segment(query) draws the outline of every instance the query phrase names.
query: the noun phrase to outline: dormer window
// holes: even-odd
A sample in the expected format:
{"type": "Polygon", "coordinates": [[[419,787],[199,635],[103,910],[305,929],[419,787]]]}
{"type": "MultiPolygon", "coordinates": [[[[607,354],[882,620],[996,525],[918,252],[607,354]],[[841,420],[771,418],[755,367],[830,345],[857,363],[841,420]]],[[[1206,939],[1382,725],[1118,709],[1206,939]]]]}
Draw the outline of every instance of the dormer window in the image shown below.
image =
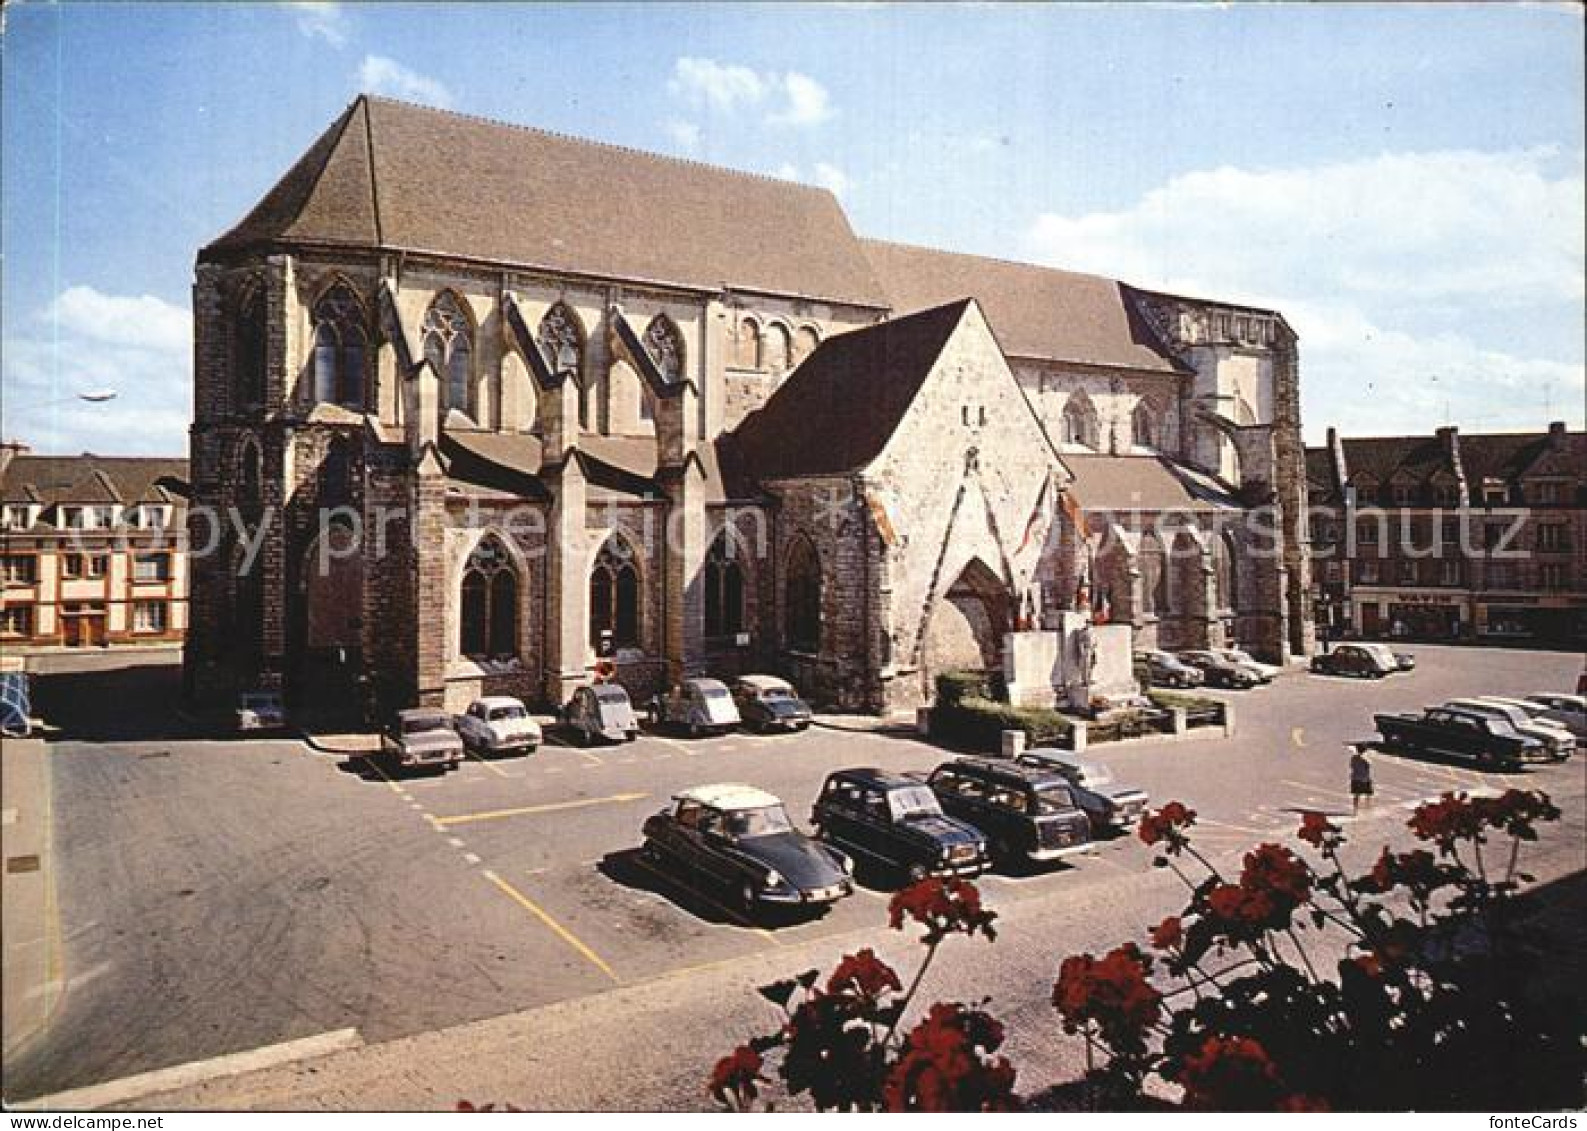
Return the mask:
{"type": "Polygon", "coordinates": [[[23,504],[13,505],[9,504],[4,507],[3,516],[3,523],[6,529],[25,529],[32,525],[32,509],[29,505],[23,504]]]}

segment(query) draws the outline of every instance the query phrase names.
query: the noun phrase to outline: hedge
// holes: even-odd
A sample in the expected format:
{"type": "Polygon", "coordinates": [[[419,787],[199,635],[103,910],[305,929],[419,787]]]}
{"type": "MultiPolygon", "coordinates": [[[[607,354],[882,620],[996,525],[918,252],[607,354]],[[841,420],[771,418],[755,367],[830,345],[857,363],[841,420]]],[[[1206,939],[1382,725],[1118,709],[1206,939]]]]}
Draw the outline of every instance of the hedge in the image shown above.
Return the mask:
{"type": "Polygon", "coordinates": [[[1224,703],[1220,700],[1184,692],[1159,689],[1149,689],[1146,696],[1156,705],[1165,709],[1176,708],[1183,708],[1187,710],[1197,710],[1222,709],[1224,703]]]}
{"type": "Polygon", "coordinates": [[[1022,730],[1030,746],[1054,745],[1066,739],[1072,728],[1070,720],[1054,710],[1017,707],[970,694],[949,705],[940,698],[930,717],[931,737],[950,744],[974,749],[996,751],[1000,749],[1002,732],[1006,730],[1022,730]]]}

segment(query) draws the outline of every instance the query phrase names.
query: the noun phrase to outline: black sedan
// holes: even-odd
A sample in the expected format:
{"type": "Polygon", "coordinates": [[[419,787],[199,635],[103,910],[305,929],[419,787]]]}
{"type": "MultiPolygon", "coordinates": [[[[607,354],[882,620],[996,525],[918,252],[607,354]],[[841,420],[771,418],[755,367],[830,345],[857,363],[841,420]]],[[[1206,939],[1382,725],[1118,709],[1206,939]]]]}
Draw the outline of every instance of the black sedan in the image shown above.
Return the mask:
{"type": "Polygon", "coordinates": [[[846,855],[795,830],[779,798],[751,786],[733,783],[698,787],[678,794],[670,806],[648,818],[643,827],[645,856],[656,864],[679,871],[685,879],[698,880],[727,892],[740,909],[751,916],[765,904],[820,907],[853,893],[852,862],[846,855]]]}
{"type": "Polygon", "coordinates": [[[734,682],[732,692],[743,722],[747,726],[758,731],[801,731],[810,727],[813,717],[809,705],[798,696],[790,684],[779,678],[763,675],[744,675],[734,682]]]}

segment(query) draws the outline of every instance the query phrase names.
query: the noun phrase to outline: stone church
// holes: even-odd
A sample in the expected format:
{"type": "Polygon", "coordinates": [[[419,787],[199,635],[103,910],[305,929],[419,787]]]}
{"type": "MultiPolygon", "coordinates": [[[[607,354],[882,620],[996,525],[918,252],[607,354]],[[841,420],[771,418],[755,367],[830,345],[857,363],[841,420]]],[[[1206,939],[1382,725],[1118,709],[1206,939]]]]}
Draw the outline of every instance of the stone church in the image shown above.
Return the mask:
{"type": "Polygon", "coordinates": [[[948,667],[996,667],[1007,631],[1042,624],[1081,601],[1134,630],[1138,646],[1188,647],[1230,641],[1277,660],[1312,649],[1296,338],[1277,312],[1153,292],[1094,276],[857,238],[835,196],[822,189],[377,98],[359,97],[237,225],[200,251],[196,263],[191,598],[185,674],[191,696],[218,705],[241,688],[280,687],[298,715],[381,712],[417,702],[458,708],[482,692],[559,704],[604,661],[638,699],[684,675],[778,671],[818,702],[867,712],[908,708],[930,698],[933,673],[948,667]]]}

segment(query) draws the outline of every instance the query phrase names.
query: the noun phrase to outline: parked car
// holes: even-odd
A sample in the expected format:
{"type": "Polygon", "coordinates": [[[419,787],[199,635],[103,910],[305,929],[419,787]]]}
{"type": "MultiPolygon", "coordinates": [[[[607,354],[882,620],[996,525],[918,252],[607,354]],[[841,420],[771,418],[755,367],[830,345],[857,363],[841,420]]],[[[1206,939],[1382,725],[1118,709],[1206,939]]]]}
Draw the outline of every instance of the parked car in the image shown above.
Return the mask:
{"type": "Polygon", "coordinates": [[[1314,673],[1364,678],[1383,678],[1396,669],[1393,665],[1387,663],[1377,650],[1358,643],[1341,643],[1333,646],[1331,651],[1315,653],[1311,659],[1310,668],[1314,673]]]}
{"type": "Polygon", "coordinates": [[[1212,650],[1219,656],[1228,661],[1242,666],[1256,673],[1263,684],[1270,682],[1283,672],[1283,667],[1258,661],[1246,651],[1238,648],[1224,648],[1212,650]]]}
{"type": "Polygon", "coordinates": [[[1248,689],[1263,681],[1258,673],[1242,664],[1231,661],[1210,650],[1192,650],[1179,653],[1178,658],[1201,672],[1208,687],[1217,686],[1236,689],[1248,689]]]}
{"type": "Polygon", "coordinates": [[[727,783],[693,788],[677,794],[670,805],[644,821],[644,851],[651,860],[728,891],[743,911],[752,914],[763,904],[827,905],[853,893],[853,861],[843,853],[804,834],[793,826],[780,799],[750,785],[727,783]]]}
{"type": "Polygon", "coordinates": [[[1359,645],[1373,651],[1391,671],[1409,671],[1415,669],[1415,658],[1413,654],[1394,650],[1389,645],[1379,642],[1364,642],[1359,645]]]}
{"type": "Polygon", "coordinates": [[[581,744],[587,745],[598,739],[612,742],[633,741],[639,734],[639,724],[627,692],[620,684],[600,683],[577,688],[563,710],[563,721],[581,744]]]}
{"type": "Polygon", "coordinates": [[[1587,740],[1587,696],[1550,693],[1527,696],[1528,701],[1541,705],[1545,708],[1541,718],[1564,726],[1577,737],[1579,747],[1583,740],[1587,740]]]}
{"type": "Polygon", "coordinates": [[[1020,764],[1042,768],[1059,774],[1069,786],[1077,803],[1088,816],[1093,836],[1109,830],[1123,831],[1131,829],[1137,824],[1149,801],[1147,792],[1138,788],[1119,785],[1106,765],[1054,748],[1033,748],[1015,759],[1020,764]]]}
{"type": "Polygon", "coordinates": [[[915,778],[873,768],[840,770],[829,775],[813,808],[811,820],[821,838],[914,881],[931,875],[972,877],[983,873],[989,865],[987,838],[972,825],[945,815],[931,787],[915,778]]]}
{"type": "Polygon", "coordinates": [[[1188,688],[1201,686],[1205,678],[1200,670],[1180,660],[1168,652],[1159,650],[1147,650],[1135,653],[1133,658],[1136,665],[1146,667],[1150,685],[1155,686],[1188,688]]]}
{"type": "Polygon", "coordinates": [[[1574,750],[1575,738],[1566,729],[1532,718],[1527,711],[1498,700],[1484,697],[1452,699],[1444,706],[1461,708],[1502,718],[1521,734],[1538,739],[1542,743],[1548,757],[1558,760],[1567,757],[1574,750]]]}
{"type": "Polygon", "coordinates": [[[1374,715],[1375,724],[1387,748],[1409,752],[1431,752],[1471,759],[1486,767],[1510,769],[1525,761],[1543,757],[1546,751],[1542,740],[1520,733],[1503,716],[1451,706],[1429,708],[1420,715],[1410,713],[1374,715]]]}
{"type": "Polygon", "coordinates": [[[993,859],[1004,862],[1023,859],[1044,864],[1088,849],[1091,843],[1091,823],[1064,779],[1050,768],[967,758],[945,763],[932,771],[927,781],[946,814],[969,823],[987,836],[993,859]]]}
{"type": "Polygon", "coordinates": [[[286,725],[286,717],[281,694],[274,691],[251,691],[240,694],[234,718],[237,730],[243,732],[280,729],[286,725]]]}
{"type": "Polygon", "coordinates": [[[446,769],[454,769],[464,757],[463,743],[453,726],[452,715],[440,709],[420,707],[399,711],[381,734],[381,751],[404,767],[436,766],[446,769]]]}
{"type": "Polygon", "coordinates": [[[456,728],[465,746],[482,753],[500,754],[511,752],[532,753],[540,745],[542,738],[541,728],[529,714],[524,704],[516,698],[505,696],[493,696],[475,700],[456,720],[456,728]]]}
{"type": "Polygon", "coordinates": [[[735,728],[742,721],[730,691],[721,681],[707,678],[693,678],[685,680],[666,694],[654,697],[650,703],[650,719],[653,724],[682,727],[693,737],[711,733],[725,733],[735,728]]]}
{"type": "Polygon", "coordinates": [[[809,705],[800,698],[788,682],[777,677],[762,675],[745,675],[736,680],[731,691],[743,722],[758,731],[776,730],[801,731],[811,726],[813,716],[809,705]]]}

